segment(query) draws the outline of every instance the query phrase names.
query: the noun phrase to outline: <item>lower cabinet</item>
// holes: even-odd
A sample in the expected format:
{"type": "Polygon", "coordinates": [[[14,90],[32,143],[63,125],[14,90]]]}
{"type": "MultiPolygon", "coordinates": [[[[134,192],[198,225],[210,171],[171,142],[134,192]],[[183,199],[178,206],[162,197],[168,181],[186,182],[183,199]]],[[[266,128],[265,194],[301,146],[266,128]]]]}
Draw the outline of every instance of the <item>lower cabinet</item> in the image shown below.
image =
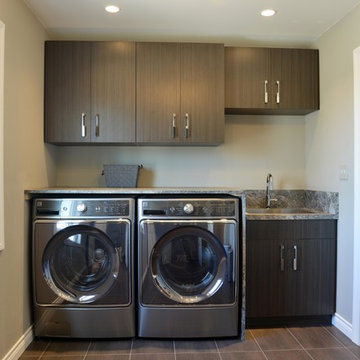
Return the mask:
{"type": "Polygon", "coordinates": [[[335,310],[336,256],[336,220],[248,220],[247,224],[246,277],[246,315],[248,320],[255,319],[290,317],[316,317],[333,315],[335,310]]]}

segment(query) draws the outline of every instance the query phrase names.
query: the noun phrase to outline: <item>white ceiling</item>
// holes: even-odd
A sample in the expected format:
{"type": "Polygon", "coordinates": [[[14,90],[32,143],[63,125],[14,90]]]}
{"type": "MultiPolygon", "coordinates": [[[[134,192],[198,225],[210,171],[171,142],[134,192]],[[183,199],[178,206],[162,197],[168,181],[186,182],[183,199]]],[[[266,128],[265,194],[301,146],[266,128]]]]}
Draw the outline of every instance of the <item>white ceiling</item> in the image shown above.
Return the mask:
{"type": "Polygon", "coordinates": [[[360,0],[24,0],[53,38],[72,39],[101,39],[105,40],[116,39],[150,40],[215,41],[238,45],[267,43],[271,44],[306,45],[312,42],[359,4],[360,0]],[[275,8],[278,12],[273,18],[264,18],[258,14],[264,8],[275,8]],[[104,11],[104,6],[111,4],[119,6],[121,10],[118,14],[109,14],[104,11]]]}

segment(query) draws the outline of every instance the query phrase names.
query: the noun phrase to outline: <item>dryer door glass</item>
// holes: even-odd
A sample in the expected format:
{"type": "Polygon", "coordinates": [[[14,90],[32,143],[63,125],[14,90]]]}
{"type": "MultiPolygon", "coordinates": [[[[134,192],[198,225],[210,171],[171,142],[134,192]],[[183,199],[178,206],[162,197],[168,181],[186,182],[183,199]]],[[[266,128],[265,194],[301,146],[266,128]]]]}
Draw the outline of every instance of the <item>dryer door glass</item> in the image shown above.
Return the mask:
{"type": "Polygon", "coordinates": [[[44,251],[42,265],[44,277],[50,287],[60,298],[73,303],[93,303],[100,297],[104,296],[113,286],[119,274],[119,256],[116,249],[110,239],[101,231],[92,227],[84,225],[69,226],[56,234],[47,245],[44,251]]]}
{"type": "Polygon", "coordinates": [[[172,230],[165,234],[157,243],[153,249],[151,256],[151,260],[152,276],[158,288],[169,298],[180,303],[197,303],[206,299],[214,295],[220,288],[226,279],[227,255],[221,243],[211,232],[196,226],[184,226],[172,230]]]}

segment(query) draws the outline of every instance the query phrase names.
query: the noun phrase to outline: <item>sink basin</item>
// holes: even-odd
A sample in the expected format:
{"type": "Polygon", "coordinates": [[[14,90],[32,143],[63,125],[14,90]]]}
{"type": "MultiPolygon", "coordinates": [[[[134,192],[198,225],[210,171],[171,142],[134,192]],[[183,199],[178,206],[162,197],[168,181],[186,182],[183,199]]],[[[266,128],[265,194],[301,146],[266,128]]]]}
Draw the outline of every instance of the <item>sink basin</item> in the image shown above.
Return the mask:
{"type": "Polygon", "coordinates": [[[245,211],[249,214],[256,214],[263,215],[270,214],[268,215],[275,214],[310,214],[315,212],[316,211],[310,209],[304,208],[250,208],[245,211]]]}

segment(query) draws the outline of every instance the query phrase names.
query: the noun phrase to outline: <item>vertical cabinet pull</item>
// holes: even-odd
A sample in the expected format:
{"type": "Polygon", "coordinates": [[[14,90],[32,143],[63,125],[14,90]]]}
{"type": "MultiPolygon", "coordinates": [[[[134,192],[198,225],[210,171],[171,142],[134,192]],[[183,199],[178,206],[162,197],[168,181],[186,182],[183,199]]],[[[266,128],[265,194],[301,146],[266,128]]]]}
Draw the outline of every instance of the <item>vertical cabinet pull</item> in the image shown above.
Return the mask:
{"type": "Polygon", "coordinates": [[[100,120],[99,118],[99,114],[96,114],[95,119],[95,136],[98,137],[100,136],[100,129],[99,124],[100,120]]]}
{"type": "Polygon", "coordinates": [[[83,113],[81,115],[81,134],[82,138],[85,138],[86,136],[86,122],[85,124],[86,115],[87,114],[83,113]]]}
{"type": "Polygon", "coordinates": [[[172,116],[172,138],[175,138],[176,136],[176,113],[173,113],[172,116]]]}
{"type": "Polygon", "coordinates": [[[298,255],[297,247],[295,244],[293,247],[294,254],[293,261],[293,270],[296,271],[297,271],[297,267],[298,255]]]}
{"type": "Polygon", "coordinates": [[[266,79],[264,82],[264,103],[267,104],[268,104],[268,93],[267,88],[268,82],[266,79]]]}
{"type": "Polygon", "coordinates": [[[189,115],[187,112],[185,115],[185,138],[188,138],[189,136],[189,115]]]}
{"type": "Polygon", "coordinates": [[[276,81],[277,90],[276,95],[276,103],[279,104],[280,104],[280,81],[276,81]]]}
{"type": "Polygon", "coordinates": [[[280,270],[283,271],[284,271],[285,264],[284,259],[284,253],[285,247],[286,246],[282,245],[280,247],[280,270]]]}

